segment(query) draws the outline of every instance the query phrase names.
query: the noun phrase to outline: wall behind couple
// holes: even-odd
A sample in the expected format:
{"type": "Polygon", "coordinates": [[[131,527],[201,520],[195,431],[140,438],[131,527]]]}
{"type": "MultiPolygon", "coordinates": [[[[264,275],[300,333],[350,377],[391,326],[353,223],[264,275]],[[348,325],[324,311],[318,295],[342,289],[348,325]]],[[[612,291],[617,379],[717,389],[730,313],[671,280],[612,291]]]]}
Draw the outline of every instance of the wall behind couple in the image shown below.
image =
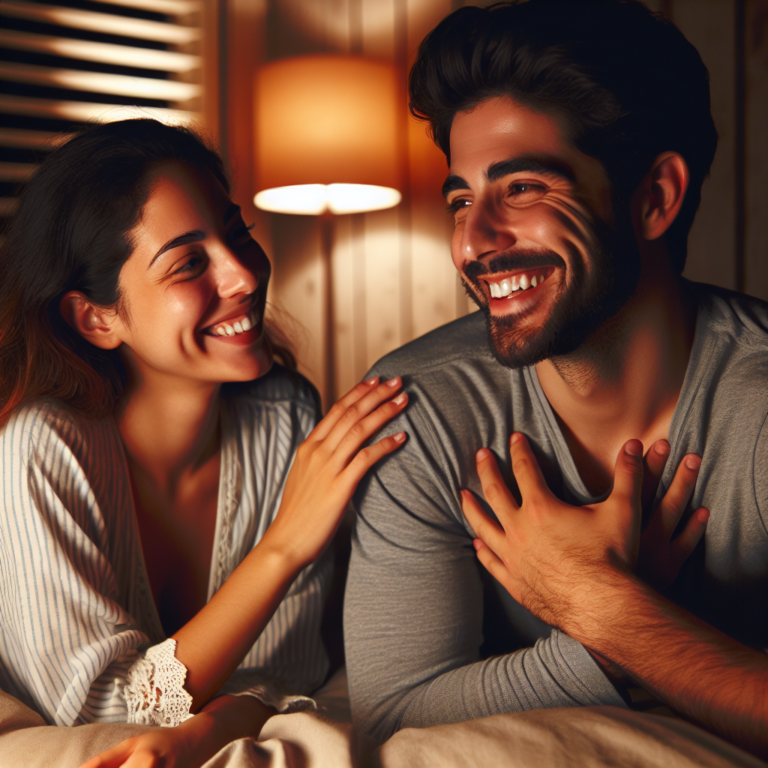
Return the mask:
{"type": "MultiPolygon", "coordinates": [[[[297,321],[276,317],[293,338],[302,371],[319,387],[326,403],[327,366],[333,364],[334,398],[350,388],[380,356],[416,337],[471,310],[450,259],[451,224],[439,192],[446,170],[444,159],[427,138],[424,125],[407,118],[403,84],[403,119],[408,121],[407,183],[402,204],[391,210],[335,217],[333,248],[333,361],[328,359],[324,340],[328,331],[323,303],[325,289],[321,255],[322,226],[316,217],[266,214],[253,208],[253,73],[261,63],[289,56],[322,52],[357,53],[395,63],[403,80],[421,39],[446,14],[466,3],[456,0],[218,0],[220,143],[235,175],[236,197],[274,263],[271,301],[297,321]]],[[[705,184],[701,210],[690,239],[686,276],[768,298],[768,53],[768,0],[653,0],[647,4],[670,15],[699,50],[710,71],[714,114],[721,141],[710,179],[705,184]]]]}

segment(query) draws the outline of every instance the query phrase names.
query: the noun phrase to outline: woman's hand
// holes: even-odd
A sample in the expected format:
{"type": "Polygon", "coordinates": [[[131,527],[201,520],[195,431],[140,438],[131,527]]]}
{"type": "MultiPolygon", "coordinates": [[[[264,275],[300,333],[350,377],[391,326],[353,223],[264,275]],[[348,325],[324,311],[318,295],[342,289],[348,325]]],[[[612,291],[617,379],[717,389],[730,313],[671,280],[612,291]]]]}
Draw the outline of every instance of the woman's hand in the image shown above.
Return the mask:
{"type": "MultiPolygon", "coordinates": [[[[710,513],[704,506],[694,511],[680,533],[673,538],[674,533],[683,514],[689,503],[702,461],[696,454],[687,454],[683,458],[669,487],[641,536],[637,573],[647,583],[658,591],[662,591],[675,580],[683,564],[694,550],[704,533],[710,513]]],[[[669,445],[666,440],[659,440],[646,455],[643,489],[644,499],[651,503],[669,454],[669,445]]]]}
{"type": "Polygon", "coordinates": [[[249,737],[258,738],[261,728],[274,711],[255,698],[248,696],[223,696],[213,700],[198,714],[174,728],[158,728],[128,739],[86,762],[81,768],[198,768],[229,743],[240,738],[249,737]]]}
{"type": "Polygon", "coordinates": [[[299,448],[287,481],[280,509],[274,521],[267,531],[262,542],[262,547],[273,547],[301,567],[315,560],[321,553],[335,532],[359,481],[377,461],[403,444],[406,433],[400,432],[363,448],[363,444],[391,419],[402,411],[409,400],[404,392],[395,397],[402,384],[400,377],[381,384],[376,377],[358,385],[336,403],[299,448]]]}

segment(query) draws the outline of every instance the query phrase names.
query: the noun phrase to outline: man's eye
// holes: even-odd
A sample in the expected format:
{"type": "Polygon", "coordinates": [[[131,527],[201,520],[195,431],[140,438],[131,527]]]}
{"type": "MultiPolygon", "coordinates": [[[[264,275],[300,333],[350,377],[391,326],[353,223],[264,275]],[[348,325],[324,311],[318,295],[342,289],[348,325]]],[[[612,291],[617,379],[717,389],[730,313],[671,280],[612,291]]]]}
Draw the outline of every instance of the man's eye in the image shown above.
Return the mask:
{"type": "Polygon", "coordinates": [[[467,207],[471,204],[470,201],[464,198],[457,198],[452,201],[446,206],[446,210],[448,214],[454,215],[460,210],[467,207]]]}
{"type": "Polygon", "coordinates": [[[543,196],[545,192],[545,188],[541,185],[528,182],[517,182],[510,185],[508,189],[509,196],[513,198],[513,203],[523,203],[532,202],[543,196]]]}

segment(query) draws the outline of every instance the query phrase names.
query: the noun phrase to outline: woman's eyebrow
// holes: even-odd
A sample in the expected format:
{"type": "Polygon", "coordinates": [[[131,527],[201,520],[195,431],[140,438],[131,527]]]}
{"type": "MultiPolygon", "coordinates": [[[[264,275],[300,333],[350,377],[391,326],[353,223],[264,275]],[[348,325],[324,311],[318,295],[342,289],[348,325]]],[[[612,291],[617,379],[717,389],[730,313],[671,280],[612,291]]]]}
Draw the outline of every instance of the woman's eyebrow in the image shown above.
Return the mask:
{"type": "Polygon", "coordinates": [[[205,237],[205,233],[200,230],[194,230],[178,236],[165,243],[158,251],[152,259],[147,269],[152,267],[156,260],[166,252],[174,248],[187,244],[202,241],[205,237]]]}

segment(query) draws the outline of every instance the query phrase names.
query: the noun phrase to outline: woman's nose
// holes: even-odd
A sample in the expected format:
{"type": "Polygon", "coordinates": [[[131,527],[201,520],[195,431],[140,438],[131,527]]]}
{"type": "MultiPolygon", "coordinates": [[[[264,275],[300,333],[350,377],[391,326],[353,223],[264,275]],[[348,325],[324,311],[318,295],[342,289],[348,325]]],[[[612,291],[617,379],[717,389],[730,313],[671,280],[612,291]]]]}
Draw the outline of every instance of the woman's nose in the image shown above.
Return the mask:
{"type": "MultiPolygon", "coordinates": [[[[221,254],[216,274],[218,283],[218,294],[223,297],[232,297],[241,293],[248,294],[255,292],[259,285],[269,274],[269,263],[265,257],[258,259],[246,258],[227,247],[221,254]],[[266,267],[262,266],[262,261],[266,263],[266,267]]],[[[264,252],[259,249],[261,254],[264,252]]]]}

